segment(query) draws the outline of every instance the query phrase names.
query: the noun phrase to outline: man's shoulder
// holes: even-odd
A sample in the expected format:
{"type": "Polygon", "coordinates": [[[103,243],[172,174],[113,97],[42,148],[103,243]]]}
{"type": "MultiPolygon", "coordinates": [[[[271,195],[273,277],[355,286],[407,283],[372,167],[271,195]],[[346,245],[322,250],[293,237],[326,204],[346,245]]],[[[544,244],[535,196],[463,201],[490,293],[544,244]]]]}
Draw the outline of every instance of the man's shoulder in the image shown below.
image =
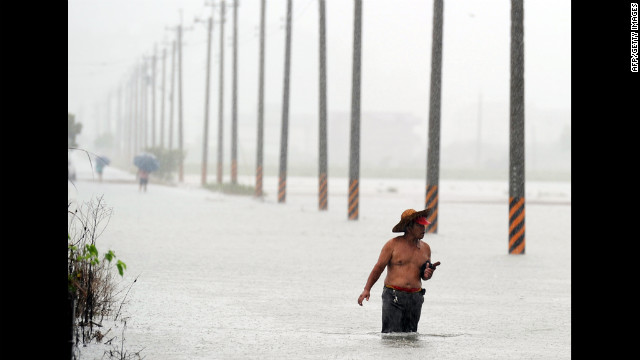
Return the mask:
{"type": "Polygon", "coordinates": [[[395,243],[401,240],[401,236],[397,236],[395,237],[394,237],[388,240],[387,243],[395,243]]]}
{"type": "Polygon", "coordinates": [[[400,237],[394,237],[390,239],[383,245],[386,247],[391,247],[396,246],[394,245],[398,242],[398,238],[400,237]]]}
{"type": "Polygon", "coordinates": [[[424,250],[430,252],[430,245],[426,242],[422,240],[420,240],[421,246],[424,250]]]}

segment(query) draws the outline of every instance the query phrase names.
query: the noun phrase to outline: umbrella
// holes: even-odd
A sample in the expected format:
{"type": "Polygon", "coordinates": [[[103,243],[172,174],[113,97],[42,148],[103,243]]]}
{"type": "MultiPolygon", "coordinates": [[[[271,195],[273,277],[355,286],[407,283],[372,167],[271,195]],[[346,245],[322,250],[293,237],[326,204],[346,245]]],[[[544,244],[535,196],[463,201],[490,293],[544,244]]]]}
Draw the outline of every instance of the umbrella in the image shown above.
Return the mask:
{"type": "Polygon", "coordinates": [[[148,153],[142,153],[135,156],[134,159],[134,165],[138,167],[139,169],[148,172],[156,171],[159,167],[159,163],[157,159],[154,154],[148,153]]]}
{"type": "Polygon", "coordinates": [[[110,163],[110,159],[108,157],[104,156],[98,156],[97,155],[96,160],[99,164],[100,162],[103,163],[99,165],[109,165],[110,163]]]}

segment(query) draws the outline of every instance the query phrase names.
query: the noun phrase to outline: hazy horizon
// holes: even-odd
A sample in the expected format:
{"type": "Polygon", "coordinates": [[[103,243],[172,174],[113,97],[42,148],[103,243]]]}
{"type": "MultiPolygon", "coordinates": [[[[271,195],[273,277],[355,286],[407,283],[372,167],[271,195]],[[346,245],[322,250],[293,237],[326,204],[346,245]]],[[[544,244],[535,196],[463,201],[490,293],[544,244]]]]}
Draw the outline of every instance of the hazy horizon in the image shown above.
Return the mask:
{"type": "MultiPolygon", "coordinates": [[[[72,0],[68,4],[68,109],[84,127],[77,139],[79,146],[117,158],[117,149],[96,147],[95,140],[102,133],[118,134],[117,124],[125,112],[123,92],[135,66],[141,64],[143,57],[158,56],[155,118],[158,128],[161,120],[161,54],[175,38],[175,27],[183,22],[183,115],[186,164],[194,166],[202,162],[207,36],[205,20],[213,10],[202,0],[174,1],[72,0]]],[[[366,174],[368,166],[417,164],[409,172],[425,173],[426,164],[429,104],[433,2],[409,0],[399,3],[376,0],[364,0],[362,9],[361,170],[366,174]]],[[[480,2],[468,1],[444,2],[440,165],[443,170],[461,167],[496,168],[499,173],[508,159],[509,127],[510,2],[505,0],[480,2]]],[[[524,2],[525,86],[525,151],[527,171],[571,172],[571,24],[570,1],[524,2]]],[[[297,163],[311,168],[318,162],[318,0],[293,0],[289,117],[289,170],[294,172],[297,163]]],[[[328,157],[330,170],[347,166],[349,148],[354,2],[326,0],[328,157]]],[[[259,0],[243,1],[238,8],[238,168],[255,168],[258,100],[259,0]]],[[[265,47],[265,168],[278,167],[282,110],[286,0],[267,0],[265,47]]],[[[232,1],[227,1],[223,71],[223,150],[225,177],[230,169],[233,43],[232,1]]],[[[215,22],[212,36],[209,112],[208,163],[215,166],[217,154],[220,84],[220,27],[215,22]]],[[[169,93],[171,56],[166,54],[165,95],[169,93]]],[[[164,125],[168,127],[170,103],[166,97],[164,107],[164,125]]],[[[174,138],[178,119],[177,101],[173,109],[174,138]]],[[[219,21],[219,7],[213,11],[214,21],[219,21]]],[[[152,110],[147,110],[147,121],[151,122],[152,110]]]]}

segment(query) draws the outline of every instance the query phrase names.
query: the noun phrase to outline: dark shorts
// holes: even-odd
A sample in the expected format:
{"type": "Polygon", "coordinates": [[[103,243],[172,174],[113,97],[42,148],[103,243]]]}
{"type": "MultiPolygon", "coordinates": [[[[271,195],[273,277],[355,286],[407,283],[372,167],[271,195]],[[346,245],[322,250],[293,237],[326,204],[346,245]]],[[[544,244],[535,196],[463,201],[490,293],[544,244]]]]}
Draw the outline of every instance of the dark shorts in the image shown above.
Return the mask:
{"type": "Polygon", "coordinates": [[[399,332],[417,332],[418,323],[420,318],[422,306],[424,301],[424,290],[419,292],[407,292],[384,287],[382,294],[382,333],[399,332]]]}
{"type": "Polygon", "coordinates": [[[146,185],[148,182],[148,178],[140,178],[140,185],[146,185]]]}

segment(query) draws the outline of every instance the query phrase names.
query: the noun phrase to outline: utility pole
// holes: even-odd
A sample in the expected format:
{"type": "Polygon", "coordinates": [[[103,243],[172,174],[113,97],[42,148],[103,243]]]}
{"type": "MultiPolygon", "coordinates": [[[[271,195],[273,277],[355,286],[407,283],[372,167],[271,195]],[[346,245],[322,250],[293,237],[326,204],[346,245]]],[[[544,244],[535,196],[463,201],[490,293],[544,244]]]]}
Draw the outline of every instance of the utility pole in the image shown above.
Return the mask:
{"type": "Polygon", "coordinates": [[[131,147],[131,137],[130,139],[131,131],[131,101],[132,97],[131,90],[131,80],[129,75],[125,81],[124,94],[124,100],[125,114],[123,126],[123,140],[124,142],[123,147],[124,159],[129,162],[132,158],[131,147]]]}
{"type": "Polygon", "coordinates": [[[477,138],[476,163],[476,167],[481,169],[482,153],[482,94],[480,91],[479,95],[478,106],[478,117],[477,134],[477,138]]]}
{"type": "Polygon", "coordinates": [[[134,135],[135,131],[135,108],[136,110],[135,101],[135,83],[136,69],[134,65],[128,83],[128,92],[129,96],[128,107],[129,113],[128,120],[128,132],[127,136],[128,140],[128,146],[127,150],[128,156],[128,160],[131,160],[135,154],[135,144],[134,146],[135,139],[134,135]]]}
{"type": "Polygon", "coordinates": [[[151,142],[153,148],[156,144],[155,140],[156,138],[156,121],[155,117],[156,103],[156,69],[157,47],[157,43],[154,46],[154,51],[152,57],[152,85],[151,83],[152,89],[152,124],[151,131],[152,133],[151,138],[151,142]]]}
{"type": "Polygon", "coordinates": [[[287,0],[286,36],[285,51],[285,61],[283,95],[282,123],[281,132],[280,164],[279,173],[278,198],[278,202],[283,203],[286,201],[286,189],[287,167],[288,128],[289,93],[289,79],[290,69],[291,47],[291,34],[292,28],[291,26],[292,0],[287,0]]]}
{"type": "Polygon", "coordinates": [[[133,101],[132,102],[132,120],[131,128],[132,130],[131,135],[132,143],[131,141],[133,155],[136,155],[138,151],[138,135],[139,107],[138,102],[139,104],[139,65],[136,60],[133,71],[131,82],[131,88],[133,101]]]}
{"type": "Polygon", "coordinates": [[[151,91],[152,79],[151,72],[152,56],[145,56],[145,72],[144,87],[145,115],[144,120],[145,128],[144,132],[145,136],[145,146],[146,148],[150,147],[151,143],[151,115],[150,117],[151,109],[151,91]]]}
{"type": "Polygon", "coordinates": [[[222,185],[223,169],[223,93],[224,75],[223,71],[224,65],[224,35],[225,13],[225,1],[221,0],[220,17],[220,56],[219,79],[219,111],[218,134],[218,143],[217,166],[217,183],[222,185]]]}
{"type": "Polygon", "coordinates": [[[110,90],[107,95],[106,106],[106,118],[105,125],[106,129],[105,134],[110,134],[111,132],[111,105],[112,93],[110,90]]]}
{"type": "Polygon", "coordinates": [[[138,76],[138,114],[139,112],[137,128],[138,140],[138,147],[137,151],[139,151],[145,147],[144,138],[144,122],[145,118],[144,107],[145,81],[144,76],[146,70],[143,57],[141,61],[138,76]]]}
{"type": "Polygon", "coordinates": [[[126,131],[125,127],[126,121],[126,89],[127,77],[128,76],[124,75],[118,91],[118,108],[119,118],[116,131],[116,135],[118,147],[116,156],[118,159],[122,159],[125,153],[125,135],[126,131]]]}
{"type": "Polygon", "coordinates": [[[122,108],[123,86],[122,82],[117,89],[117,96],[116,125],[115,138],[116,152],[116,156],[119,157],[121,156],[122,144],[122,136],[123,138],[122,129],[123,119],[122,108]]]}
{"type": "Polygon", "coordinates": [[[173,136],[174,114],[175,90],[175,74],[176,64],[175,57],[177,49],[177,41],[173,39],[172,43],[171,58],[171,79],[169,99],[170,104],[169,121],[168,140],[168,144],[169,150],[173,150],[173,142],[174,134],[173,136]]]}
{"type": "Polygon", "coordinates": [[[237,16],[238,0],[234,0],[234,4],[233,15],[234,19],[233,30],[233,75],[232,98],[232,125],[231,148],[231,184],[237,184],[237,111],[237,16]]]}
{"type": "MultiPolygon", "coordinates": [[[[188,30],[182,24],[182,9],[180,9],[180,24],[175,27],[176,33],[176,39],[173,43],[172,58],[172,67],[170,101],[169,149],[173,149],[173,115],[174,81],[174,70],[175,64],[174,57],[177,52],[177,55],[178,101],[178,139],[179,161],[179,182],[184,182],[184,161],[183,136],[183,122],[182,79],[182,38],[183,30],[188,30]]],[[[174,27],[167,27],[166,30],[174,30],[174,27]]]]}
{"type": "Polygon", "coordinates": [[[261,0],[260,31],[259,63],[258,115],[257,138],[256,174],[255,196],[259,198],[263,195],[262,189],[263,168],[263,141],[264,133],[263,129],[264,123],[263,113],[264,105],[264,56],[265,50],[264,46],[265,34],[265,0],[261,0]]]}
{"type": "Polygon", "coordinates": [[[160,147],[164,149],[164,141],[165,135],[164,131],[165,127],[165,99],[166,95],[165,88],[166,59],[166,43],[165,41],[162,51],[162,65],[161,96],[161,104],[160,127],[160,147]]]}
{"type": "Polygon", "coordinates": [[[170,88],[168,97],[169,101],[169,113],[168,136],[168,149],[171,150],[173,149],[173,140],[174,136],[173,134],[174,112],[175,90],[175,80],[176,76],[175,74],[176,64],[177,40],[177,34],[179,26],[174,27],[170,27],[166,26],[164,30],[176,31],[176,39],[171,41],[171,51],[170,88]]]}
{"type": "Polygon", "coordinates": [[[431,224],[427,226],[427,232],[432,233],[437,233],[438,223],[438,194],[439,172],[440,130],[441,88],[442,46],[443,12],[443,0],[434,0],[432,43],[432,55],[429,122],[428,134],[427,165],[427,178],[425,202],[425,208],[432,208],[428,216],[428,220],[431,224]]]}
{"type": "Polygon", "coordinates": [[[143,148],[148,148],[148,120],[147,116],[148,110],[148,62],[147,64],[148,57],[143,55],[143,64],[142,79],[141,83],[142,87],[142,126],[141,131],[143,148]]]}
{"type": "Polygon", "coordinates": [[[180,12],[181,18],[180,26],[178,28],[178,112],[179,119],[178,130],[178,137],[179,159],[179,182],[184,182],[184,177],[183,134],[183,111],[182,104],[183,106],[182,97],[182,12],[180,12]]]}
{"type": "Polygon", "coordinates": [[[128,161],[132,160],[135,154],[134,136],[135,130],[135,108],[136,110],[135,101],[135,76],[136,70],[134,66],[131,73],[128,84],[128,92],[129,96],[128,107],[129,113],[128,120],[128,136],[127,134],[128,142],[128,161]]]}
{"type": "Polygon", "coordinates": [[[141,64],[136,64],[134,75],[134,89],[135,93],[134,98],[134,117],[135,115],[134,124],[134,132],[133,136],[134,142],[133,144],[134,154],[138,153],[140,149],[139,132],[140,134],[139,127],[141,115],[140,108],[140,84],[141,64]]]}
{"type": "Polygon", "coordinates": [[[319,78],[319,131],[319,210],[328,210],[328,201],[327,196],[328,186],[327,163],[327,129],[326,106],[326,70],[325,19],[325,0],[319,0],[319,78]]]}
{"type": "MultiPolygon", "coordinates": [[[[207,20],[208,27],[207,28],[207,67],[206,72],[205,95],[204,123],[203,146],[203,151],[201,175],[201,184],[202,186],[206,185],[207,181],[208,150],[209,119],[210,78],[211,50],[211,46],[213,22],[213,13],[207,20]]],[[[196,23],[201,20],[196,19],[196,23]]]]}
{"type": "Polygon", "coordinates": [[[511,0],[511,29],[510,94],[510,141],[509,208],[509,235],[508,250],[509,254],[525,254],[525,162],[524,89],[524,57],[523,0],[511,0]]]}
{"type": "Polygon", "coordinates": [[[137,100],[136,104],[137,108],[136,131],[136,153],[140,151],[143,147],[142,136],[143,112],[143,77],[142,79],[144,67],[141,61],[138,67],[136,87],[137,95],[136,93],[137,100]]]}
{"type": "Polygon", "coordinates": [[[135,76],[136,70],[134,65],[133,70],[130,75],[127,84],[127,94],[130,96],[127,96],[127,138],[127,160],[131,160],[135,154],[135,148],[133,144],[133,138],[135,119],[135,76]]]}
{"type": "Polygon", "coordinates": [[[360,107],[361,67],[361,48],[362,22],[361,18],[362,12],[362,0],[355,0],[354,22],[353,45],[352,89],[350,149],[349,170],[349,177],[348,220],[357,220],[359,215],[359,170],[360,128],[360,107]]]}
{"type": "Polygon", "coordinates": [[[183,144],[183,104],[182,61],[182,40],[183,30],[191,30],[182,26],[182,10],[180,10],[180,24],[177,28],[177,43],[178,65],[178,137],[179,159],[179,182],[184,182],[184,162],[185,154],[183,144]]]}

